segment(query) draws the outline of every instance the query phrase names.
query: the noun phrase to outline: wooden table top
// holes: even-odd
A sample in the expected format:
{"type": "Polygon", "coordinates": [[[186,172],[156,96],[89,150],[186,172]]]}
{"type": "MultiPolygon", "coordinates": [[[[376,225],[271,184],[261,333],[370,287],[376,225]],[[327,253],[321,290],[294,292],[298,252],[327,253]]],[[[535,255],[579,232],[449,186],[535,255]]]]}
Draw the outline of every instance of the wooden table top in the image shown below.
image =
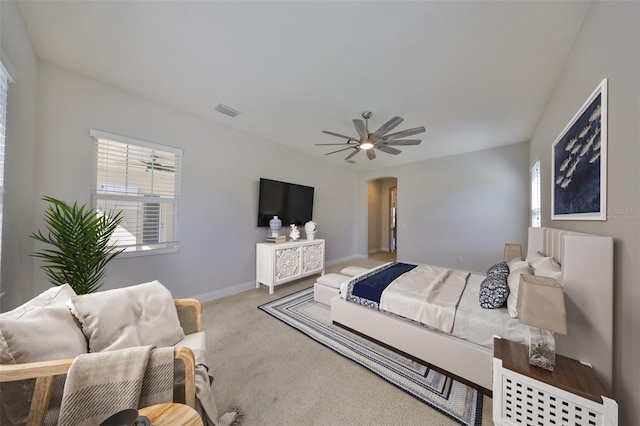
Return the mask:
{"type": "Polygon", "coordinates": [[[557,354],[555,368],[552,372],[529,364],[529,356],[527,346],[506,339],[494,338],[494,357],[501,359],[503,367],[539,381],[602,404],[602,396],[610,398],[606,389],[597,376],[593,368],[576,360],[557,354]]]}
{"type": "Polygon", "coordinates": [[[178,403],[168,403],[166,404],[159,404],[143,408],[139,410],[139,414],[148,417],[153,426],[203,426],[203,422],[200,416],[196,410],[187,405],[178,403]]]}

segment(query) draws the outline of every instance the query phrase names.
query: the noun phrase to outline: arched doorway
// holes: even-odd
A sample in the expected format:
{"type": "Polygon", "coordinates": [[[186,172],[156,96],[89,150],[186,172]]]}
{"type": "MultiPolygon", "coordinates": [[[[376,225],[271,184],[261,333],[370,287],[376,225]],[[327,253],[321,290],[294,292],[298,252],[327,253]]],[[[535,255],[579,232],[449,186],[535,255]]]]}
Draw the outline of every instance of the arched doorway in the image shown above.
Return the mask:
{"type": "Polygon", "coordinates": [[[397,216],[398,212],[397,205],[397,179],[394,177],[383,177],[367,182],[368,204],[368,256],[374,258],[386,261],[395,261],[397,257],[398,238],[396,230],[397,216]]]}

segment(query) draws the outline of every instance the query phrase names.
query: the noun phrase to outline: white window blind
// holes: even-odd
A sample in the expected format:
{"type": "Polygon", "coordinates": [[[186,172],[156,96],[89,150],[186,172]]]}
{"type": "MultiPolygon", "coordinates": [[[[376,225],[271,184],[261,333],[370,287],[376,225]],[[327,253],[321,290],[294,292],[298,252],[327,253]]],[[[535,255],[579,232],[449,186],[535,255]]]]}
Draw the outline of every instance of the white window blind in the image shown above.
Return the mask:
{"type": "Polygon", "coordinates": [[[0,260],[1,258],[3,211],[4,184],[5,156],[6,126],[6,115],[7,99],[10,77],[4,66],[0,62],[0,260]]]}
{"type": "Polygon", "coordinates": [[[93,205],[97,210],[107,213],[112,210],[124,212],[122,222],[112,238],[112,242],[118,247],[125,247],[125,253],[146,253],[173,251],[177,251],[179,244],[178,222],[182,150],[132,138],[112,134],[92,129],[90,133],[94,142],[94,164],[93,205]]]}
{"type": "Polygon", "coordinates": [[[530,212],[531,216],[531,227],[541,227],[541,191],[540,168],[540,162],[539,160],[535,162],[530,171],[531,181],[531,208],[530,212]]]}

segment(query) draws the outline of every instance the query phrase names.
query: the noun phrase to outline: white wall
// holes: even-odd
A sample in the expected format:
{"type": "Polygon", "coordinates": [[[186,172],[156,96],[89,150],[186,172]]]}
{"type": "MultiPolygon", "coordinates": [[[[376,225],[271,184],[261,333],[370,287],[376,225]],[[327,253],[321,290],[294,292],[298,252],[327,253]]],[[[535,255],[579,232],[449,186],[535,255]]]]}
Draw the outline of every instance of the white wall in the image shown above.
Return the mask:
{"type": "Polygon", "coordinates": [[[640,273],[640,141],[640,2],[593,2],[577,38],[560,80],[531,141],[531,158],[539,157],[541,161],[542,193],[542,225],[584,232],[612,236],[614,240],[614,372],[613,394],[620,406],[620,425],[640,424],[640,287],[638,277],[640,273]],[[608,80],[608,171],[607,175],[608,215],[607,221],[551,221],[551,146],[553,142],[604,77],[608,80]]]}
{"type": "MultiPolygon", "coordinates": [[[[93,128],[184,149],[180,224],[181,228],[181,252],[174,254],[120,258],[109,264],[104,289],[120,287],[157,279],[167,286],[176,297],[198,296],[206,300],[253,287],[255,280],[255,243],[263,240],[267,228],[257,228],[258,179],[262,177],[315,186],[314,219],[318,224],[318,238],[325,238],[327,262],[351,258],[355,250],[355,173],[345,168],[331,166],[271,143],[66,71],[41,62],[38,68],[37,88],[38,120],[31,125],[37,129],[37,144],[19,173],[35,175],[35,179],[17,180],[17,166],[9,173],[7,186],[16,193],[23,191],[31,195],[27,206],[35,213],[16,234],[15,240],[30,248],[19,255],[19,261],[31,264],[33,288],[18,286],[12,278],[11,265],[3,272],[4,290],[11,294],[11,306],[21,303],[50,286],[38,263],[29,257],[32,250],[29,235],[35,228],[43,225],[41,218],[46,204],[39,200],[43,194],[81,203],[90,203],[92,163],[92,145],[88,129],[93,128]]],[[[10,204],[7,217],[15,217],[20,213],[10,204]]],[[[15,157],[8,156],[7,162],[14,165],[15,157]]],[[[6,220],[7,228],[16,222],[6,220]]],[[[15,139],[8,138],[8,143],[15,144],[15,139]]]]}
{"type": "Polygon", "coordinates": [[[359,234],[358,246],[361,253],[365,251],[366,241],[362,236],[366,235],[367,225],[366,198],[368,181],[382,177],[397,176],[398,198],[398,237],[399,245],[397,255],[399,260],[453,267],[478,272],[486,272],[487,268],[502,259],[505,242],[525,243],[528,223],[529,195],[529,143],[521,143],[515,145],[409,164],[399,167],[385,168],[359,173],[359,234]]]}
{"type": "Polygon", "coordinates": [[[32,269],[33,261],[30,255],[33,251],[32,241],[24,236],[31,233],[35,216],[34,207],[34,179],[36,140],[36,98],[37,58],[31,46],[22,18],[15,2],[0,1],[0,47],[2,51],[2,58],[11,73],[14,80],[9,87],[7,113],[7,133],[5,155],[5,185],[2,240],[2,266],[1,291],[5,293],[0,300],[2,310],[20,303],[23,299],[18,295],[19,291],[31,296],[35,291],[32,269]]]}

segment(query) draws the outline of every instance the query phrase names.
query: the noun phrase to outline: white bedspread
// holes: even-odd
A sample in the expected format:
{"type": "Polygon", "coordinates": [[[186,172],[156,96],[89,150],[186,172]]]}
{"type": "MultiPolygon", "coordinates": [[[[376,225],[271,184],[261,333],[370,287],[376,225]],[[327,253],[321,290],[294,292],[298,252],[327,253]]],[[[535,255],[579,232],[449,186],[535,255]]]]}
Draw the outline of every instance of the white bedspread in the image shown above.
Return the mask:
{"type": "MultiPolygon", "coordinates": [[[[520,323],[518,319],[511,318],[507,311],[506,306],[498,309],[483,309],[479,303],[479,287],[486,275],[471,273],[456,309],[455,319],[451,335],[488,348],[492,348],[493,336],[498,336],[522,343],[526,342],[525,334],[526,326],[520,323]]],[[[350,280],[345,280],[341,285],[341,297],[345,298],[350,280]]],[[[372,269],[372,271],[381,268],[387,264],[372,269]]]]}
{"type": "Polygon", "coordinates": [[[467,281],[467,285],[458,305],[452,335],[488,348],[493,348],[493,337],[497,336],[521,343],[526,343],[526,331],[527,327],[516,318],[512,318],[508,313],[506,306],[496,309],[483,309],[479,303],[479,292],[481,283],[486,276],[472,273],[467,281]]]}
{"type": "Polygon", "coordinates": [[[469,273],[430,265],[421,265],[403,274],[396,279],[383,291],[380,301],[380,308],[385,311],[393,313],[419,322],[447,333],[451,333],[454,323],[457,305],[464,290],[469,273]]]}

